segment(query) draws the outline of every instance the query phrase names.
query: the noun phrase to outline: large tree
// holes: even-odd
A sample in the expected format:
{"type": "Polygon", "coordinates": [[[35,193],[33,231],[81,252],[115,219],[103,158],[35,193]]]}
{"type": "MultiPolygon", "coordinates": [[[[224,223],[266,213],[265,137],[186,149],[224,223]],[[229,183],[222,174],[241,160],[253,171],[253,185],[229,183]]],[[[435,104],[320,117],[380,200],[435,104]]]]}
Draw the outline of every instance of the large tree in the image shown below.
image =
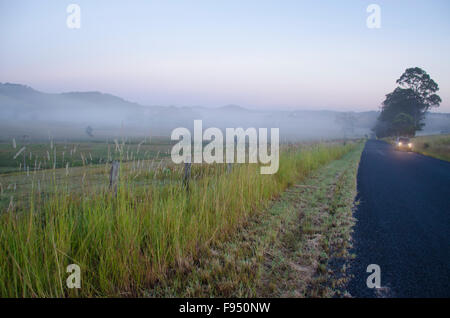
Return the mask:
{"type": "Polygon", "coordinates": [[[404,134],[414,136],[417,131],[422,129],[424,125],[425,114],[429,109],[440,105],[441,99],[436,93],[439,89],[438,84],[421,68],[416,67],[407,69],[396,82],[398,86],[394,91],[386,95],[386,98],[382,105],[382,109],[376,125],[374,129],[378,137],[390,136],[404,134]]]}

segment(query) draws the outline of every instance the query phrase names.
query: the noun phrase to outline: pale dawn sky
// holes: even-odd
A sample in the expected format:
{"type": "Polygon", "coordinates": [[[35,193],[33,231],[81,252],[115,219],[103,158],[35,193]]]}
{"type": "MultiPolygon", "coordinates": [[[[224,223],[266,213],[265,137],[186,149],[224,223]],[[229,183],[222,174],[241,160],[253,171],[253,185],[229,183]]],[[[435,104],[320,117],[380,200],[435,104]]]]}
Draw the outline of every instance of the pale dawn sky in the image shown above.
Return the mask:
{"type": "Polygon", "coordinates": [[[56,93],[70,91],[98,91],[114,94],[145,105],[170,105],[185,106],[198,105],[212,107],[233,104],[259,109],[290,109],[377,110],[387,93],[394,89],[396,80],[407,67],[419,66],[426,70],[440,86],[439,94],[443,101],[438,111],[450,113],[450,2],[446,0],[436,1],[373,1],[225,0],[176,0],[142,1],[80,0],[62,1],[0,0],[0,81],[24,84],[45,92],[56,93]],[[66,24],[67,15],[66,8],[73,2],[81,7],[81,29],[69,29],[66,24]],[[365,9],[373,2],[381,7],[381,29],[369,29],[365,23],[369,14],[365,9]]]}

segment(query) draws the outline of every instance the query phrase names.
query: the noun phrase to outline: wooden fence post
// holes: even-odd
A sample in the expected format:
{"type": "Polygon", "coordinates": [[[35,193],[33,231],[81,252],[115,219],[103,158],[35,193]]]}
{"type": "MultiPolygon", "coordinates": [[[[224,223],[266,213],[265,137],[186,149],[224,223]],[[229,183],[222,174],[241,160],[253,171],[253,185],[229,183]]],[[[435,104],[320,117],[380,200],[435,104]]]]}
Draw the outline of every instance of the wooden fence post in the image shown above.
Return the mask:
{"type": "Polygon", "coordinates": [[[116,160],[112,162],[110,173],[110,182],[109,186],[110,190],[114,190],[115,195],[117,195],[117,186],[119,174],[120,163],[116,160]]]}
{"type": "Polygon", "coordinates": [[[232,163],[228,163],[227,166],[227,173],[231,173],[232,169],[232,163]]]}
{"type": "Polygon", "coordinates": [[[184,169],[184,176],[183,181],[184,185],[188,190],[189,188],[189,181],[191,174],[191,163],[185,162],[184,169]]]}

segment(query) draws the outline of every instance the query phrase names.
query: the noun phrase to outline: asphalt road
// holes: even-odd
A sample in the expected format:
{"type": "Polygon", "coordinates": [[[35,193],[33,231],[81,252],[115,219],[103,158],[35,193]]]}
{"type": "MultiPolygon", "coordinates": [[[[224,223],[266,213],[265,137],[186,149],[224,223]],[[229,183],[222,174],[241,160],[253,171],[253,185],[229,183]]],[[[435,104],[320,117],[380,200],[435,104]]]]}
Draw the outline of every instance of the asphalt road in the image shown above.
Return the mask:
{"type": "Polygon", "coordinates": [[[362,154],[358,174],[358,198],[360,203],[355,214],[357,220],[353,237],[354,243],[353,252],[357,255],[350,268],[350,273],[354,275],[348,286],[348,290],[353,297],[450,297],[450,163],[415,153],[395,151],[393,146],[381,141],[369,140],[362,154]],[[366,284],[366,280],[369,275],[366,271],[368,264],[378,264],[381,270],[381,289],[369,289],[366,284]]]}

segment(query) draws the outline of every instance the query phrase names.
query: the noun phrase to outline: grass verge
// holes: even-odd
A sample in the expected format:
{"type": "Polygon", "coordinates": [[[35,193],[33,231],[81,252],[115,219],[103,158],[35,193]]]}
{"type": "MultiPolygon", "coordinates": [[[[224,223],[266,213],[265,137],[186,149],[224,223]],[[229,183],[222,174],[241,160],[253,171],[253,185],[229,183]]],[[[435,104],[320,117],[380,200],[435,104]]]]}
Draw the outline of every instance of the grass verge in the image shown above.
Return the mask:
{"type": "Polygon", "coordinates": [[[354,219],[352,215],[356,190],[356,175],[360,157],[364,144],[361,143],[346,155],[320,168],[309,176],[297,179],[270,207],[253,215],[235,231],[231,240],[217,242],[208,249],[203,250],[198,259],[187,266],[184,271],[173,272],[167,279],[159,282],[155,288],[147,292],[147,296],[159,297],[330,297],[341,294],[346,281],[345,262],[350,256],[348,252],[354,219]]]}

